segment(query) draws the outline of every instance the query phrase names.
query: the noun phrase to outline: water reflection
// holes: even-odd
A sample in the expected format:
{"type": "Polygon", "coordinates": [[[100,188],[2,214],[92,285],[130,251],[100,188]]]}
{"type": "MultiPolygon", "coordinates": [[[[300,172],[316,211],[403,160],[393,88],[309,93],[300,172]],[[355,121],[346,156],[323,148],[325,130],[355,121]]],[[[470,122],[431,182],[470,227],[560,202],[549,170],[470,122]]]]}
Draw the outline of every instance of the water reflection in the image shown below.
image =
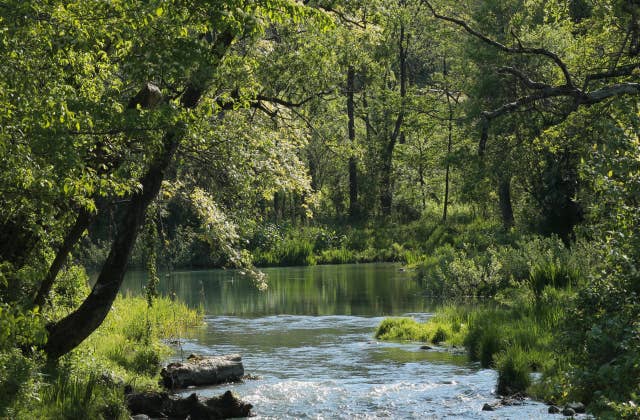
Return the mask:
{"type": "MultiPolygon", "coordinates": [[[[357,315],[366,316],[401,315],[410,312],[424,312],[433,307],[420,293],[419,286],[410,273],[404,272],[398,264],[361,264],[357,265],[336,265],[305,267],[271,268],[262,270],[268,275],[269,289],[264,292],[258,291],[247,277],[234,270],[216,270],[177,272],[161,279],[159,290],[164,294],[175,292],[177,296],[192,306],[203,306],[205,313],[213,315],[259,316],[285,314],[298,315],[357,315]]],[[[121,291],[135,294],[139,293],[146,282],[146,272],[129,272],[121,291]]]]}

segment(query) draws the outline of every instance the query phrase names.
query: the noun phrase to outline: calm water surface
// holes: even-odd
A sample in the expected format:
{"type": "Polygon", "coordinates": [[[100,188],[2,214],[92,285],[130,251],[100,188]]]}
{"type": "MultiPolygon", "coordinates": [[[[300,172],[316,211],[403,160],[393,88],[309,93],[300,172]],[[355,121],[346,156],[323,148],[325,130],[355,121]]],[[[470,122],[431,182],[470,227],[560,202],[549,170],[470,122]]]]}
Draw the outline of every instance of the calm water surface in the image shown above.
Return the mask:
{"type": "MultiPolygon", "coordinates": [[[[313,418],[336,419],[366,418],[419,419],[431,418],[502,419],[552,418],[545,405],[529,401],[524,406],[499,408],[493,412],[481,412],[482,404],[495,402],[496,373],[468,362],[465,356],[419,349],[419,345],[379,342],[372,338],[375,328],[385,316],[410,316],[422,321],[429,317],[435,304],[422,298],[419,286],[409,273],[392,264],[352,265],[280,268],[264,269],[269,277],[269,290],[258,292],[247,278],[235,271],[212,270],[174,273],[162,280],[160,288],[163,293],[174,292],[189,304],[206,308],[206,326],[196,329],[182,344],[182,355],[193,353],[215,355],[233,353],[242,353],[246,373],[260,377],[245,383],[198,389],[198,393],[207,396],[219,394],[226,389],[232,389],[253,405],[257,418],[313,418]]],[[[125,293],[139,293],[146,280],[143,273],[131,272],[122,287],[125,293]]]]}

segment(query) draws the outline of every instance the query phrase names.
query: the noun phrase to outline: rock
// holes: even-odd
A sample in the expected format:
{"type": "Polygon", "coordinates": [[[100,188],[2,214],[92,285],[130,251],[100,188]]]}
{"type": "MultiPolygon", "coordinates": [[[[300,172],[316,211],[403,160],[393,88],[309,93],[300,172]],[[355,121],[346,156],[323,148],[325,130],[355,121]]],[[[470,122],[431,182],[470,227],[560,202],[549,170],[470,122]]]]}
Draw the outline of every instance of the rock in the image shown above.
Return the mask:
{"type": "Polygon", "coordinates": [[[506,406],[517,406],[524,405],[525,396],[521,394],[516,393],[508,397],[503,397],[500,402],[501,405],[506,406]]]}
{"type": "Polygon", "coordinates": [[[240,381],[244,374],[244,368],[242,362],[241,355],[214,356],[199,356],[191,355],[185,363],[172,363],[163,368],[161,372],[162,383],[167,388],[172,390],[183,388],[190,386],[201,386],[240,381]]]}
{"type": "Polygon", "coordinates": [[[561,411],[559,407],[552,405],[548,408],[548,413],[551,414],[557,414],[561,411]]]}
{"type": "Polygon", "coordinates": [[[487,403],[485,403],[482,408],[482,411],[493,411],[496,409],[493,406],[487,403]]]}
{"type": "Polygon", "coordinates": [[[563,415],[566,416],[573,416],[577,413],[572,409],[573,408],[565,407],[562,412],[563,415]]]}
{"type": "Polygon", "coordinates": [[[566,405],[566,407],[574,410],[576,414],[577,413],[585,413],[586,409],[585,405],[583,403],[579,402],[571,402],[566,405]]]}
{"type": "MultiPolygon", "coordinates": [[[[126,396],[126,403],[133,416],[143,415],[153,417],[163,417],[197,420],[205,420],[247,417],[251,415],[252,405],[240,400],[229,391],[219,396],[206,399],[201,399],[194,393],[185,398],[170,395],[165,392],[155,392],[131,393],[126,396]]],[[[133,417],[141,420],[145,417],[133,417]]]]}
{"type": "Polygon", "coordinates": [[[151,418],[145,414],[136,414],[138,415],[131,416],[130,419],[131,420],[150,420],[151,418]]]}
{"type": "Polygon", "coordinates": [[[431,350],[434,348],[428,345],[423,345],[419,348],[422,350],[431,350]]]}

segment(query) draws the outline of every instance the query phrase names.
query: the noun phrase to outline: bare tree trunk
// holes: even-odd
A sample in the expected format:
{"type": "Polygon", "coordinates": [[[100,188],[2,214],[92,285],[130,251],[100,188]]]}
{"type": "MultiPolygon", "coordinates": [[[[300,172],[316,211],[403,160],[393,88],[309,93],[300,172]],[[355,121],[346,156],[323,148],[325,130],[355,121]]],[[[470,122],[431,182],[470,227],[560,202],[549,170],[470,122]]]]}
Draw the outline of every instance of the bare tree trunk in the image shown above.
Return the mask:
{"type": "Polygon", "coordinates": [[[499,202],[503,224],[504,229],[508,230],[513,227],[515,222],[511,200],[511,193],[510,188],[511,178],[507,176],[500,179],[498,187],[499,202]]]}
{"type": "Polygon", "coordinates": [[[405,27],[401,22],[398,43],[399,50],[398,54],[400,73],[400,92],[401,104],[395,124],[394,129],[383,151],[381,170],[381,197],[380,195],[381,211],[383,216],[390,216],[393,199],[393,188],[391,176],[392,167],[393,153],[396,144],[402,133],[402,127],[404,120],[404,102],[406,97],[407,83],[407,57],[409,40],[409,36],[405,32],[405,27]]]}
{"type": "MultiPolygon", "coordinates": [[[[354,96],[355,84],[355,71],[353,66],[349,66],[347,76],[347,103],[348,125],[348,135],[351,147],[355,146],[356,137],[355,128],[354,96]]],[[[352,150],[350,155],[348,164],[349,168],[349,219],[354,220],[359,216],[358,205],[358,190],[357,167],[357,162],[352,150]]]]}
{"type": "MultiPolygon", "coordinates": [[[[446,222],[448,209],[449,197],[450,171],[450,166],[449,157],[451,153],[452,149],[453,111],[451,100],[451,95],[448,86],[445,88],[447,89],[446,96],[447,94],[448,116],[448,130],[447,153],[446,169],[445,180],[445,191],[443,209],[443,221],[446,222]]],[[[445,72],[446,75],[446,69],[445,72]]]]}

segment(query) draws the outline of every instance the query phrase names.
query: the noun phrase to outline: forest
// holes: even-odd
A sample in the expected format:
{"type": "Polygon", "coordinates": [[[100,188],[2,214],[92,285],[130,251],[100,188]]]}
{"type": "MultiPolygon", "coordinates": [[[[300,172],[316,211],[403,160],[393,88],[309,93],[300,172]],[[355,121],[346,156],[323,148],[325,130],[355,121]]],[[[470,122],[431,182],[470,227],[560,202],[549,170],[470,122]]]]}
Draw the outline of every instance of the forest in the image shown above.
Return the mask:
{"type": "Polygon", "coordinates": [[[416,278],[423,294],[444,303],[426,324],[406,318],[386,318],[374,333],[381,340],[408,340],[465,347],[470,359],[497,370],[497,394],[524,395],[557,406],[577,401],[602,418],[640,418],[640,3],[636,0],[136,0],[1,0],[0,15],[0,418],[129,418],[122,388],[156,389],[160,365],[171,352],[163,340],[202,322],[202,312],[159,292],[162,277],[173,271],[217,268],[240,269],[260,290],[270,287],[261,267],[387,262],[398,262],[416,278]],[[141,297],[121,296],[125,274],[134,268],[148,271],[148,282],[141,297]]]}

